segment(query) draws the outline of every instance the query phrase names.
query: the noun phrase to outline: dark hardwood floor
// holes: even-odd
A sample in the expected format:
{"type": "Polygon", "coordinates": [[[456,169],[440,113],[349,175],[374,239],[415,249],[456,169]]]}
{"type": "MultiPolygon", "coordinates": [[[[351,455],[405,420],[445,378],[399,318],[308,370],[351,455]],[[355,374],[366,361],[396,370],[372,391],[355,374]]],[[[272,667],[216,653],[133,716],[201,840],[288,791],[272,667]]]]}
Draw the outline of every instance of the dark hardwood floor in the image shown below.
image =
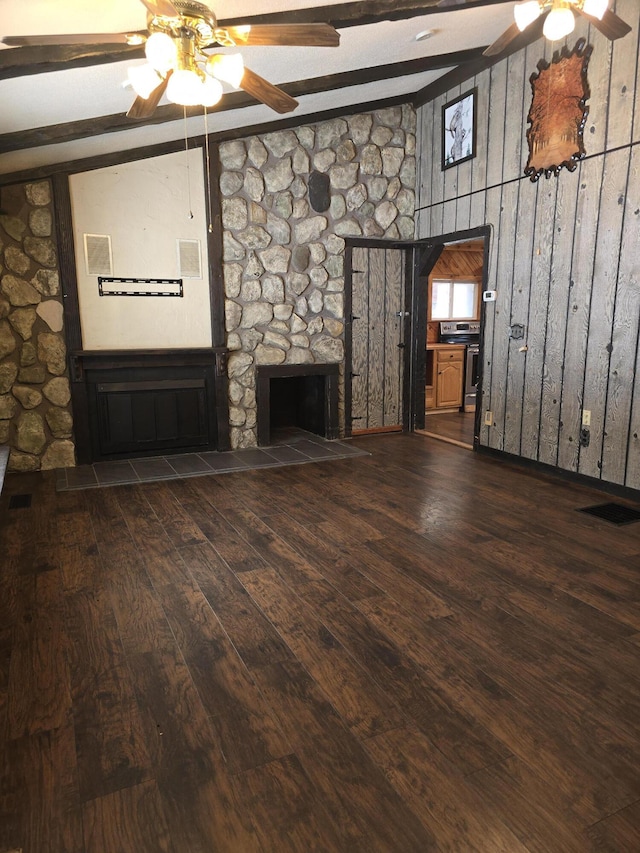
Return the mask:
{"type": "Polygon", "coordinates": [[[465,446],[469,449],[473,449],[474,435],[475,412],[428,413],[426,417],[425,428],[421,433],[448,442],[465,446]]]}
{"type": "Polygon", "coordinates": [[[0,504],[0,852],[20,847],[26,853],[308,853],[421,853],[427,851],[573,853],[640,850],[640,524],[617,527],[575,511],[611,499],[596,491],[542,476],[418,435],[382,435],[357,439],[372,456],[190,479],[55,493],[55,475],[8,475],[0,504]],[[32,494],[31,508],[8,509],[11,494],[32,494]]]}

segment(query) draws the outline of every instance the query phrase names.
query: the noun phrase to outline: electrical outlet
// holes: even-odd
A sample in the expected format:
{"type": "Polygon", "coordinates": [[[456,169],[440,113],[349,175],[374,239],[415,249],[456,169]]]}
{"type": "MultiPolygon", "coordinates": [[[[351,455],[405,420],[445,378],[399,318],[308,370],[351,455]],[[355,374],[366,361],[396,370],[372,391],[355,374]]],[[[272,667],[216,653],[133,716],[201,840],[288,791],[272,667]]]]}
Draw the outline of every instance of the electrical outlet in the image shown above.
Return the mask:
{"type": "Polygon", "coordinates": [[[491,411],[486,411],[485,414],[484,420],[484,424],[488,426],[491,426],[493,422],[493,415],[491,411]]]}
{"type": "Polygon", "coordinates": [[[591,412],[590,410],[583,410],[582,415],[582,425],[585,426],[590,426],[591,412]]]}
{"type": "Polygon", "coordinates": [[[588,447],[590,443],[590,433],[589,429],[583,427],[580,431],[579,442],[580,447],[588,447]]]}

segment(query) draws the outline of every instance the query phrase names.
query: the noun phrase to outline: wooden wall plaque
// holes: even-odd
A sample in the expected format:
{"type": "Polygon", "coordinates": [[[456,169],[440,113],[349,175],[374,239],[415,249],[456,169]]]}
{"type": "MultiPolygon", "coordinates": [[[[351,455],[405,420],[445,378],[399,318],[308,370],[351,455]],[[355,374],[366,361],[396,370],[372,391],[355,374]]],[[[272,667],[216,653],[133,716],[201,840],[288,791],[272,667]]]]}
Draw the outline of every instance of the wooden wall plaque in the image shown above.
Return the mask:
{"type": "Polygon", "coordinates": [[[551,64],[542,59],[538,63],[538,72],[531,75],[530,80],[533,96],[528,118],[527,138],[529,149],[529,158],[524,172],[535,182],[544,173],[547,178],[558,174],[563,167],[571,171],[575,169],[578,161],[585,156],[583,133],[589,109],[585,104],[590,94],[587,78],[587,68],[592,48],[581,38],[571,52],[565,45],[561,51],[555,51],[551,64]]]}

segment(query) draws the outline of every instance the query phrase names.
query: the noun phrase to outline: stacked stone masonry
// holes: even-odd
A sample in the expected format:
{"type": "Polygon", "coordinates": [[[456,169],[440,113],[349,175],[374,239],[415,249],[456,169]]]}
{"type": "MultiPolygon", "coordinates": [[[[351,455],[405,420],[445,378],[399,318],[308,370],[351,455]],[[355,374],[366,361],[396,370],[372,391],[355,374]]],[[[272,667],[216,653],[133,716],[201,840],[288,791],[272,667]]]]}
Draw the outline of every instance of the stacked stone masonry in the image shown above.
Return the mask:
{"type": "Polygon", "coordinates": [[[11,447],[8,471],[34,471],[74,465],[70,393],[63,328],[63,311],[56,246],[54,241],[51,188],[48,180],[2,188],[1,196],[0,229],[0,443],[11,447]]]}
{"type": "MultiPolygon", "coordinates": [[[[231,444],[238,449],[257,445],[255,379],[256,365],[339,363],[344,368],[345,281],[344,276],[345,237],[362,237],[411,240],[414,236],[415,186],[415,111],[407,104],[228,143],[220,145],[226,327],[230,351],[229,380],[231,444]],[[327,204],[320,204],[308,188],[312,174],[329,176],[327,204]]],[[[344,431],[344,379],[341,375],[340,419],[344,431]]]]}

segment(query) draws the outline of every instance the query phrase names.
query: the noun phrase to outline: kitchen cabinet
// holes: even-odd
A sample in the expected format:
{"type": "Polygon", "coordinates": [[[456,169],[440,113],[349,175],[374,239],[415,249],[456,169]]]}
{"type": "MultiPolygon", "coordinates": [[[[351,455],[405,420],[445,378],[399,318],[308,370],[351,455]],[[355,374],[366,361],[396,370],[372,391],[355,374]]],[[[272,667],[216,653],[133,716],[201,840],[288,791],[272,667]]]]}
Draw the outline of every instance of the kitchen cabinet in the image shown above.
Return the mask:
{"type": "Polygon", "coordinates": [[[464,357],[465,349],[464,345],[440,344],[432,344],[427,351],[427,369],[425,403],[427,410],[450,409],[459,409],[463,402],[464,376],[464,357]]]}

